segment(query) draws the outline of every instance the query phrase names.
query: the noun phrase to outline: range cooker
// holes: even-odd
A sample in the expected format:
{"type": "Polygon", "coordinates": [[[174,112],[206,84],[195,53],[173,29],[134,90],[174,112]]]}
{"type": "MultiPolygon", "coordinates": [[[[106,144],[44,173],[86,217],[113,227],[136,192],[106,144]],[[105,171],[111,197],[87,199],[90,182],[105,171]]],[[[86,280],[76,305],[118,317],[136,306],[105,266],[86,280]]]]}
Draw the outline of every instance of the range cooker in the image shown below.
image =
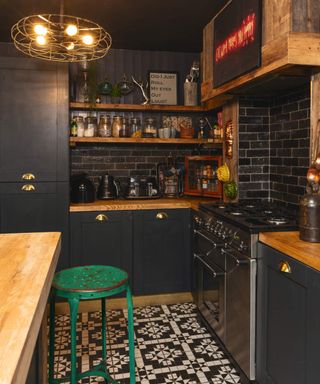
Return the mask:
{"type": "Polygon", "coordinates": [[[209,204],[201,204],[198,212],[193,215],[193,242],[195,282],[194,287],[194,298],[200,313],[219,337],[247,377],[251,380],[255,380],[255,344],[256,322],[256,281],[258,233],[265,231],[276,231],[297,230],[297,210],[290,206],[283,204],[260,201],[250,201],[246,200],[235,204],[225,204],[221,203],[209,204]]]}

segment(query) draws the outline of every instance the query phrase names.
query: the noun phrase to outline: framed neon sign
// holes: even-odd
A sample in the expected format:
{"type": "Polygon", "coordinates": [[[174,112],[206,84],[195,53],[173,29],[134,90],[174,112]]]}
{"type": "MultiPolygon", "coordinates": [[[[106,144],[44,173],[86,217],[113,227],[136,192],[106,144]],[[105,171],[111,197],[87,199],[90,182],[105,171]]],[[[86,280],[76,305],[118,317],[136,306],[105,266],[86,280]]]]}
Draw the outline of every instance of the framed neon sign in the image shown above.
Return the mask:
{"type": "Polygon", "coordinates": [[[213,40],[214,44],[213,51],[213,86],[217,87],[261,65],[261,0],[232,0],[214,20],[214,33],[213,40]]]}

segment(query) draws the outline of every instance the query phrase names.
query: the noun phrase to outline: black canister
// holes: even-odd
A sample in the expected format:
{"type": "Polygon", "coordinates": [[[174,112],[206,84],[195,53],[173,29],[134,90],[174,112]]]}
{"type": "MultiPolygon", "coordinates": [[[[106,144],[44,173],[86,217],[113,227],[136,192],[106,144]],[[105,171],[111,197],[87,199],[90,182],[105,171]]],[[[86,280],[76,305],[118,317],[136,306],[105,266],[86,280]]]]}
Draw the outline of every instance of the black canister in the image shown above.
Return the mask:
{"type": "Polygon", "coordinates": [[[320,242],[320,194],[316,193],[308,193],[303,196],[300,201],[300,215],[299,219],[300,239],[304,241],[311,242],[320,242]]]}

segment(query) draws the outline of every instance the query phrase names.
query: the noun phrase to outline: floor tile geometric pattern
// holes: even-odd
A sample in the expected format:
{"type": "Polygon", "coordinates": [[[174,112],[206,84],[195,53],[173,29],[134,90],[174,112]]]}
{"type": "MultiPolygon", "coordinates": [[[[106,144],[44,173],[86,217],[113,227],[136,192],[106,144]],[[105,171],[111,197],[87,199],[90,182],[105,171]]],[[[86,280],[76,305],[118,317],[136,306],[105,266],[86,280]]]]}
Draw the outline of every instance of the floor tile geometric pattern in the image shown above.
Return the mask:
{"type": "MultiPolygon", "coordinates": [[[[198,322],[194,303],[183,303],[179,304],[141,307],[134,308],[135,345],[136,373],[136,382],[142,384],[167,384],[171,383],[184,384],[240,384],[240,378],[237,372],[209,332],[198,322]]],[[[107,363],[111,376],[120,383],[129,383],[129,371],[127,329],[127,312],[122,310],[107,310],[107,317],[107,363]]],[[[78,369],[84,371],[101,362],[101,312],[92,312],[79,314],[77,326],[77,345],[78,369]]],[[[58,315],[56,319],[55,358],[55,367],[56,377],[61,378],[69,375],[70,369],[70,323],[68,315],[58,315]]],[[[101,378],[88,378],[78,382],[85,384],[96,384],[106,382],[101,378]]]]}

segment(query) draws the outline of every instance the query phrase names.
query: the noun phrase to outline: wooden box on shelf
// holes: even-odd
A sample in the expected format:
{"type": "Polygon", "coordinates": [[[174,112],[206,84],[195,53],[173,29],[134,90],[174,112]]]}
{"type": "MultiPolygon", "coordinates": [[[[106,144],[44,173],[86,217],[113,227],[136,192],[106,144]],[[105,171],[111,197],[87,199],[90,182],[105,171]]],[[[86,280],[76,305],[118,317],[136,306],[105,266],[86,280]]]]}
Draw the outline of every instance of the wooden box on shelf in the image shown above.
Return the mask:
{"type": "Polygon", "coordinates": [[[187,195],[201,196],[214,197],[222,197],[222,183],[218,180],[216,172],[218,168],[222,163],[222,156],[186,156],[185,159],[185,184],[184,193],[187,195]]]}

